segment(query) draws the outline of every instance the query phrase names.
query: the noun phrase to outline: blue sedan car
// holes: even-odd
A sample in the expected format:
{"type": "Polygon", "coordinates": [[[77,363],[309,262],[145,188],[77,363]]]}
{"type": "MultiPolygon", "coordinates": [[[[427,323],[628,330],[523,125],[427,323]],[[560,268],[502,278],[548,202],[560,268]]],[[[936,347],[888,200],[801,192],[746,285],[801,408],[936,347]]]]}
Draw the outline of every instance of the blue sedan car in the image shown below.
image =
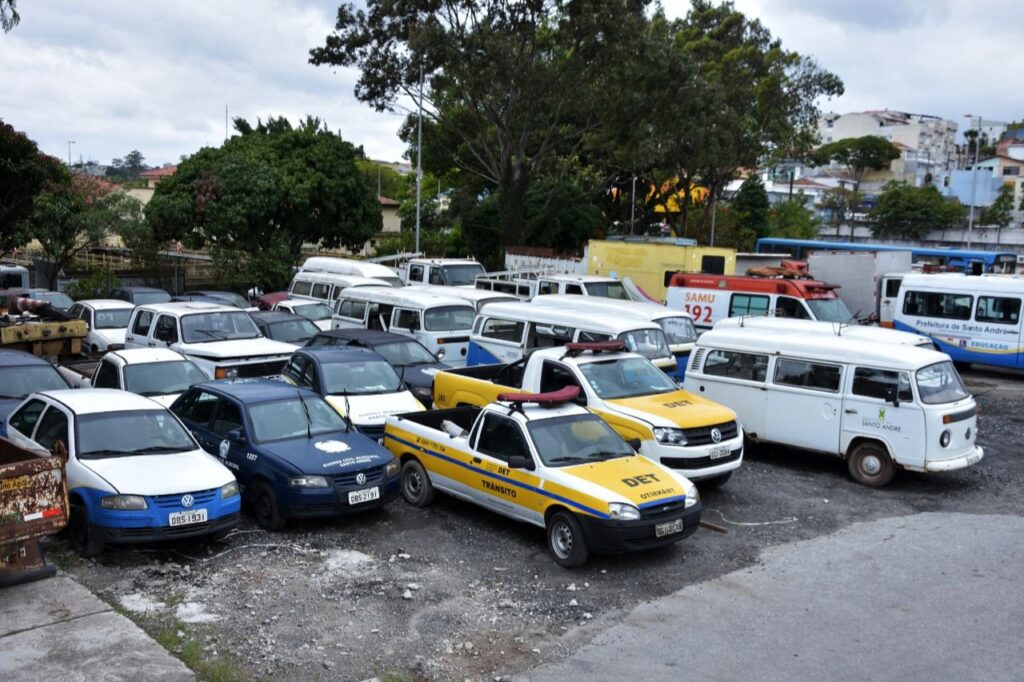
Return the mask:
{"type": "Polygon", "coordinates": [[[289,518],[309,518],[342,515],[380,507],[398,495],[400,463],[383,447],[357,431],[315,392],[272,380],[219,381],[196,384],[178,398],[170,408],[187,426],[206,451],[216,456],[236,474],[244,498],[251,502],[259,524],[271,531],[283,528],[289,518]]]}

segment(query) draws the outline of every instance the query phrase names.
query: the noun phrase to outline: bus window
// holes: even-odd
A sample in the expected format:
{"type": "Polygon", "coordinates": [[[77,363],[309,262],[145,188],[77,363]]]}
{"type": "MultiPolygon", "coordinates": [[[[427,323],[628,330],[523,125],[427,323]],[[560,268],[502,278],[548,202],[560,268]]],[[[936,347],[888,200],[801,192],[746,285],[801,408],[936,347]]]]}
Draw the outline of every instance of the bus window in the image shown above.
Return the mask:
{"type": "Polygon", "coordinates": [[[769,296],[745,294],[736,293],[732,295],[730,302],[729,313],[729,317],[734,317],[744,315],[767,315],[769,308],[769,296]]]}
{"type": "Polygon", "coordinates": [[[903,308],[904,314],[917,316],[965,320],[970,319],[973,300],[972,296],[964,294],[933,292],[909,291],[906,295],[903,308]]]}
{"type": "Polygon", "coordinates": [[[1010,324],[1015,325],[1019,323],[1020,318],[1021,300],[1016,298],[1009,298],[982,296],[978,299],[975,317],[976,321],[1003,324],[1010,324]]]}

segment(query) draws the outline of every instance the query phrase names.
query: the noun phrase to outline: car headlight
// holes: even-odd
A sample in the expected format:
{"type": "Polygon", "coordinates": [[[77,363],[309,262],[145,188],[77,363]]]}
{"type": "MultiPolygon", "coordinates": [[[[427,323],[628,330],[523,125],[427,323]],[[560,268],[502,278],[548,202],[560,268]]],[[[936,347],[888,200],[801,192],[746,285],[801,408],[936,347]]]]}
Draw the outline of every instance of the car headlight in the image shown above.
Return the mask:
{"type": "Polygon", "coordinates": [[[427,387],[412,387],[411,391],[417,398],[421,398],[432,399],[432,392],[431,388],[427,387]]]}
{"type": "Polygon", "coordinates": [[[386,477],[392,477],[397,476],[399,472],[401,467],[399,461],[394,459],[387,464],[385,471],[386,477]]]}
{"type": "Polygon", "coordinates": [[[221,499],[227,499],[236,496],[240,494],[238,482],[234,480],[220,487],[220,495],[221,499]]]}
{"type": "Polygon", "coordinates": [[[328,482],[326,478],[322,476],[303,475],[299,476],[291,477],[289,481],[290,486],[294,487],[315,488],[324,488],[328,487],[328,482]]]}
{"type": "Polygon", "coordinates": [[[652,430],[656,440],[660,443],[672,445],[686,445],[687,441],[682,429],[678,428],[660,427],[656,427],[652,430]]]}
{"type": "Polygon", "coordinates": [[[610,518],[618,520],[635,520],[640,518],[640,511],[634,506],[626,503],[610,502],[608,506],[610,518]]]}
{"type": "Polygon", "coordinates": [[[135,495],[114,495],[101,498],[101,508],[117,510],[143,510],[147,509],[147,504],[144,497],[135,495]]]}
{"type": "Polygon", "coordinates": [[[218,379],[237,378],[239,370],[238,367],[218,367],[215,371],[215,378],[218,379]]]}
{"type": "Polygon", "coordinates": [[[944,430],[940,436],[940,445],[945,448],[949,445],[951,438],[951,432],[948,430],[944,430]]]}
{"type": "Polygon", "coordinates": [[[690,482],[688,487],[684,489],[686,498],[685,503],[685,508],[691,507],[700,501],[700,495],[697,486],[691,482],[690,482]]]}

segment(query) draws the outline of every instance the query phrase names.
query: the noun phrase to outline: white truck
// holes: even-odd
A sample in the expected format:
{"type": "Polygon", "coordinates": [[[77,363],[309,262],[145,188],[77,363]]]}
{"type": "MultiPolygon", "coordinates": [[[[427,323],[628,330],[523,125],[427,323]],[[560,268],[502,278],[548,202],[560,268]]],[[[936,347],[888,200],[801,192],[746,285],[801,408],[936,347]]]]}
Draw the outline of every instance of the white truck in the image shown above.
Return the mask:
{"type": "Polygon", "coordinates": [[[206,382],[208,378],[197,365],[176,351],[164,348],[136,348],[109,352],[98,360],[70,362],[57,367],[58,371],[73,388],[106,388],[122,390],[148,397],[168,408],[180,394],[196,383],[206,382]]]}
{"type": "Polygon", "coordinates": [[[433,284],[437,285],[473,287],[476,278],[485,274],[485,270],[480,263],[472,259],[458,259],[444,258],[440,259],[422,258],[413,258],[399,270],[406,284],[433,284]]]}
{"type": "Polygon", "coordinates": [[[277,377],[293,351],[293,346],[263,337],[247,312],[230,306],[201,302],[173,302],[138,306],[130,319],[125,341],[125,348],[167,348],[177,351],[192,361],[211,379],[277,377]]]}
{"type": "Polygon", "coordinates": [[[595,275],[537,273],[526,271],[493,272],[476,279],[475,287],[479,289],[512,295],[527,301],[539,296],[550,295],[573,295],[599,297],[617,300],[629,301],[633,299],[624,283],[614,278],[595,275]]]}
{"type": "MultiPolygon", "coordinates": [[[[837,294],[857,319],[886,319],[887,299],[890,307],[895,298],[888,296],[883,286],[883,276],[893,273],[906,273],[912,270],[912,253],[907,251],[850,252],[818,251],[810,254],[807,259],[809,273],[815,278],[839,285],[837,294]]],[[[891,309],[887,318],[892,321],[891,309]]]]}

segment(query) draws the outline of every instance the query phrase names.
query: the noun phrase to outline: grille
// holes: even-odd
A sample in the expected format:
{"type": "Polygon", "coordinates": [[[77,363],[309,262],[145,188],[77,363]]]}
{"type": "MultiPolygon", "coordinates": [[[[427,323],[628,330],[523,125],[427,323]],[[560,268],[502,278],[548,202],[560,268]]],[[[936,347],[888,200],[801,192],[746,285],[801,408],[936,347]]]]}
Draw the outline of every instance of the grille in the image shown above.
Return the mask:
{"type": "Polygon", "coordinates": [[[689,470],[722,464],[734,461],[740,458],[742,452],[742,448],[733,449],[727,456],[712,459],[708,456],[687,458],[663,457],[660,459],[660,463],[672,469],[676,469],[689,470]]]}
{"type": "Polygon", "coordinates": [[[352,486],[357,485],[356,478],[359,473],[365,474],[366,478],[366,484],[371,484],[379,482],[384,479],[384,466],[379,466],[356,471],[348,472],[332,476],[331,478],[334,484],[340,486],[352,486]]]}
{"type": "Polygon", "coordinates": [[[168,495],[153,496],[150,498],[156,506],[163,508],[182,508],[181,499],[186,493],[192,495],[195,501],[192,507],[200,506],[213,500],[219,489],[212,489],[196,492],[184,493],[168,495]]]}
{"type": "Polygon", "coordinates": [[[738,435],[738,429],[736,421],[731,421],[725,423],[703,427],[683,430],[688,446],[712,445],[714,442],[711,436],[711,431],[716,428],[721,432],[721,437],[720,442],[734,438],[738,435]]]}
{"type": "Polygon", "coordinates": [[[357,426],[358,431],[374,441],[378,441],[383,438],[384,432],[384,424],[372,426],[367,425],[365,426],[357,426]]]}
{"type": "Polygon", "coordinates": [[[677,501],[664,505],[659,505],[646,508],[641,510],[641,517],[645,519],[656,519],[672,515],[679,511],[685,507],[685,501],[677,501]]]}
{"type": "Polygon", "coordinates": [[[238,376],[244,378],[249,378],[275,376],[281,373],[284,367],[286,360],[281,358],[280,360],[267,361],[241,365],[237,365],[238,376]]]}

